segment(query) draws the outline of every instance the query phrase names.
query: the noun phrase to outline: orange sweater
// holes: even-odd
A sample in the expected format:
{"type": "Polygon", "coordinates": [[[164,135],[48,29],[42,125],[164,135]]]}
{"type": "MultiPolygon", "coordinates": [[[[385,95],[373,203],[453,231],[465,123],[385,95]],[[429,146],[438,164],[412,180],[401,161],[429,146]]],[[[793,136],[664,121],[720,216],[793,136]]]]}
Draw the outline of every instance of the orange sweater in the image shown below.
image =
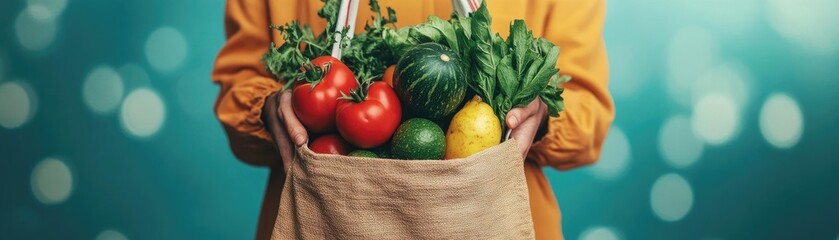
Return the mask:
{"type": "MultiPolygon", "coordinates": [[[[537,239],[561,239],[560,212],[551,188],[540,167],[549,166],[564,170],[593,163],[598,157],[603,141],[614,115],[612,100],[607,88],[608,71],[605,47],[601,37],[605,11],[605,0],[528,0],[519,2],[487,1],[493,20],[492,30],[507,36],[509,23],[514,19],[525,19],[535,36],[541,36],[559,45],[561,52],[558,64],[563,74],[571,75],[573,80],[563,85],[566,89],[564,96],[567,109],[560,117],[548,119],[548,133],[532,145],[524,169],[530,194],[530,202],[537,239]]],[[[283,37],[279,33],[268,28],[268,24],[283,24],[294,19],[310,24],[315,32],[321,31],[325,23],[315,14],[322,4],[319,0],[228,0],[225,15],[227,41],[221,50],[215,63],[212,79],[222,87],[215,106],[217,116],[227,133],[233,153],[242,161],[253,165],[268,166],[272,169],[258,227],[257,238],[269,238],[276,214],[280,190],[284,177],[275,145],[263,126],[260,116],[265,98],[279,90],[281,86],[270,77],[260,62],[262,54],[267,51],[270,41],[281,43],[283,37]]],[[[421,23],[430,15],[446,18],[452,13],[450,0],[422,0],[412,1],[380,0],[380,5],[393,7],[397,13],[400,27],[421,23]]],[[[363,29],[364,20],[370,19],[371,13],[365,4],[360,4],[356,29],[363,29]]]]}

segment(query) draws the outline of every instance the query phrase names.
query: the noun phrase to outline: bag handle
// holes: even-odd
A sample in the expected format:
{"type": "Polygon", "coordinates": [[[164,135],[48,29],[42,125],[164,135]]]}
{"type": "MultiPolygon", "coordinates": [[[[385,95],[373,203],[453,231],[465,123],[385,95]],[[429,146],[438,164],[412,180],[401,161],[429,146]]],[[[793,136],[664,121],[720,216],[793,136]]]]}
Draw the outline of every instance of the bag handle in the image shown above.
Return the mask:
{"type": "Polygon", "coordinates": [[[338,59],[341,59],[342,53],[341,43],[342,37],[341,32],[345,27],[349,27],[347,37],[348,41],[353,38],[356,23],[358,8],[358,2],[362,0],[341,0],[338,19],[337,18],[335,29],[335,42],[332,49],[332,56],[338,59]]]}
{"type": "Polygon", "coordinates": [[[477,10],[480,6],[481,0],[452,0],[452,4],[454,9],[457,11],[460,16],[466,16],[477,10]]]}
{"type": "MultiPolygon", "coordinates": [[[[349,27],[347,37],[348,40],[352,39],[354,34],[357,17],[358,7],[360,0],[341,0],[338,17],[335,28],[335,42],[332,47],[332,56],[340,60],[342,56],[341,37],[342,39],[341,32],[345,27],[349,27]]],[[[461,16],[466,16],[476,10],[479,6],[481,0],[451,0],[453,8],[461,16]]]]}

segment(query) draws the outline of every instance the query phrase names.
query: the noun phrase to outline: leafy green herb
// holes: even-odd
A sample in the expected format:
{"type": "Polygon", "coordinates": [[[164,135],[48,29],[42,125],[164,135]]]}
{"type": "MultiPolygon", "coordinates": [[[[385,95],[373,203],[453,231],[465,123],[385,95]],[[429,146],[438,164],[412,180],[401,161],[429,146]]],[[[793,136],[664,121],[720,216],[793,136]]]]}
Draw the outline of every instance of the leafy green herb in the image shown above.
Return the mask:
{"type": "Polygon", "coordinates": [[[262,61],[265,65],[266,69],[279,81],[286,82],[285,88],[291,87],[295,81],[304,80],[312,82],[318,82],[322,74],[322,70],[312,65],[310,60],[317,57],[331,54],[331,48],[335,41],[334,37],[339,5],[339,1],[334,1],[322,0],[325,6],[318,11],[318,15],[322,18],[326,20],[326,28],[316,38],[311,28],[305,24],[301,24],[296,20],[281,26],[271,25],[270,28],[278,30],[282,33],[284,41],[282,45],[278,46],[272,42],[267,53],[263,55],[262,61]],[[301,66],[305,69],[301,71],[301,66]]]}
{"type": "Polygon", "coordinates": [[[504,43],[499,35],[490,35],[491,18],[485,4],[481,4],[480,8],[470,16],[472,40],[476,43],[471,53],[474,57],[474,65],[472,88],[479,95],[492,107],[503,124],[506,114],[513,108],[525,106],[538,97],[547,105],[549,115],[556,117],[564,108],[563,100],[561,96],[563,89],[557,86],[562,83],[567,82],[571,78],[566,76],[559,76],[556,66],[559,54],[559,47],[543,38],[534,38],[531,30],[529,30],[523,20],[514,20],[510,26],[510,34],[504,43]]]}
{"type": "Polygon", "coordinates": [[[387,66],[394,64],[398,61],[399,55],[395,54],[385,43],[385,32],[390,31],[395,28],[395,24],[397,20],[395,11],[391,8],[387,8],[387,17],[384,17],[378,4],[377,0],[371,0],[369,3],[370,8],[375,15],[372,18],[372,24],[369,22],[365,24],[365,31],[353,37],[348,47],[344,48],[342,60],[355,74],[357,79],[368,79],[383,73],[387,66]]]}

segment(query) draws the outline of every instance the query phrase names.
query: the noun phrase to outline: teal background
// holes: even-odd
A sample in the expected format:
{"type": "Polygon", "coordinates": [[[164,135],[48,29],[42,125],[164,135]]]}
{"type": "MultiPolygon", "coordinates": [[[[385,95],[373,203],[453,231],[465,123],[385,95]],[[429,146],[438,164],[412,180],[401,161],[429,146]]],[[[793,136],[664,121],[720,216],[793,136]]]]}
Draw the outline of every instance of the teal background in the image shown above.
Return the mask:
{"type": "MultiPolygon", "coordinates": [[[[545,169],[562,209],[564,235],[570,239],[837,239],[839,232],[839,164],[836,158],[839,80],[839,20],[834,15],[839,6],[831,0],[791,1],[787,0],[687,1],[628,0],[609,2],[604,37],[610,56],[611,84],[618,113],[599,165],[565,172],[545,169]],[[671,116],[691,117],[697,110],[693,97],[697,76],[716,66],[733,66],[737,79],[715,78],[743,84],[721,92],[736,105],[735,129],[722,144],[702,143],[696,161],[685,165],[672,164],[663,153],[659,135],[663,125],[671,116]],[[760,130],[760,113],[765,101],[777,92],[793,98],[801,113],[801,138],[788,148],[773,147],[760,130]],[[686,180],[689,196],[682,191],[662,191],[666,209],[688,209],[678,220],[668,221],[656,214],[651,199],[654,182],[667,174],[686,180]],[[672,88],[678,74],[692,77],[683,88],[672,88]],[[698,54],[697,58],[675,54],[682,45],[684,52],[698,54]],[[710,60],[702,61],[702,54],[711,54],[710,60]],[[673,39],[687,39],[684,45],[673,39]]],[[[223,0],[141,1],[68,0],[54,18],[38,21],[56,26],[53,39],[39,49],[26,48],[26,34],[41,40],[48,39],[45,28],[16,28],[31,5],[52,6],[50,0],[12,0],[0,2],[0,86],[11,83],[25,86],[33,107],[22,126],[0,128],[0,239],[131,239],[252,239],[268,171],[238,162],[230,152],[222,128],[213,115],[212,106],[218,90],[209,80],[212,63],[223,41],[223,0]],[[140,87],[151,89],[160,97],[165,115],[159,130],[149,137],[134,137],[121,121],[119,105],[102,114],[92,110],[83,99],[83,82],[99,65],[117,70],[125,86],[118,102],[140,87]],[[72,173],[72,190],[66,199],[51,205],[38,200],[32,185],[35,166],[47,158],[60,159],[72,173]],[[165,26],[178,31],[163,43],[177,44],[180,36],[187,52],[146,50],[151,33],[165,26]],[[166,68],[155,67],[180,58],[166,68]]],[[[1,113],[6,118],[20,111],[17,104],[7,102],[1,113]]],[[[685,137],[696,138],[703,134],[694,130],[685,137]]]]}

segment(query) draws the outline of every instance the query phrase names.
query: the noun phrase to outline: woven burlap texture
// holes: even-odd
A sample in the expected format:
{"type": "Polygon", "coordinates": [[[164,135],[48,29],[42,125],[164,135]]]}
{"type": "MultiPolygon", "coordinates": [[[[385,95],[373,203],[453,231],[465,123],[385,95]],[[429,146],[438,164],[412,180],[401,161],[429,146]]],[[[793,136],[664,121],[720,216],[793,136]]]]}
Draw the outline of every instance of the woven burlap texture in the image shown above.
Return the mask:
{"type": "Polygon", "coordinates": [[[364,158],[315,154],[305,146],[298,149],[298,153],[290,168],[282,191],[279,210],[272,239],[532,239],[534,234],[521,155],[514,140],[510,140],[463,159],[414,161],[364,158]]]}

